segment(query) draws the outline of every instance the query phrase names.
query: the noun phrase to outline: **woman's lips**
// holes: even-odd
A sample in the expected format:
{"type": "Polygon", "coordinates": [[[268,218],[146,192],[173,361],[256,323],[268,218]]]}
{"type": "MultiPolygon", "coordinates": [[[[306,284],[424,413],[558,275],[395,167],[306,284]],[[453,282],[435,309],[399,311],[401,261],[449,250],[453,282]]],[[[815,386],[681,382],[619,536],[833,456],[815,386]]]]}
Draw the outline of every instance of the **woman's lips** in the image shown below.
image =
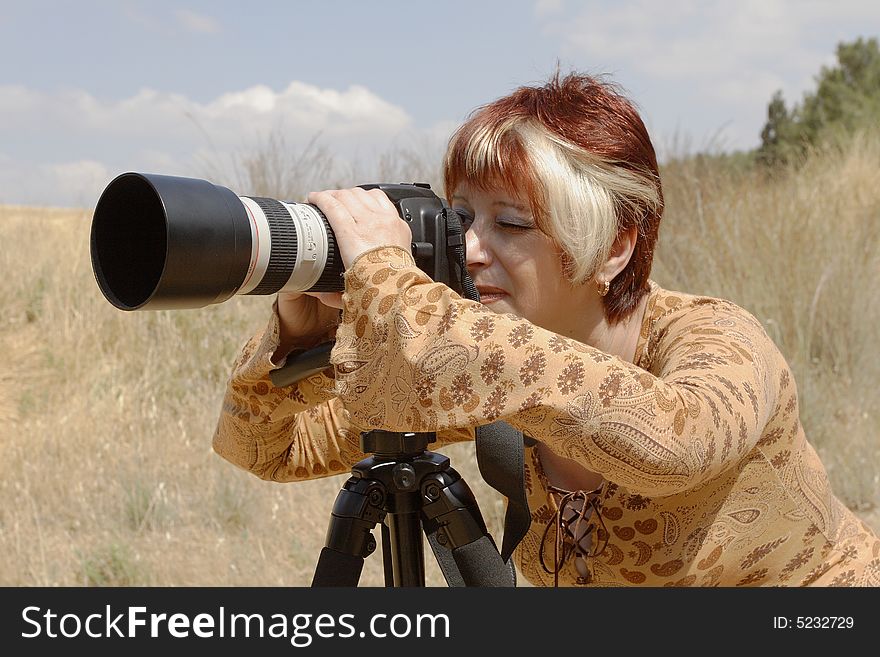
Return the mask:
{"type": "Polygon", "coordinates": [[[478,291],[480,295],[480,302],[483,304],[489,304],[498,301],[507,296],[506,292],[498,288],[477,286],[478,291]]]}

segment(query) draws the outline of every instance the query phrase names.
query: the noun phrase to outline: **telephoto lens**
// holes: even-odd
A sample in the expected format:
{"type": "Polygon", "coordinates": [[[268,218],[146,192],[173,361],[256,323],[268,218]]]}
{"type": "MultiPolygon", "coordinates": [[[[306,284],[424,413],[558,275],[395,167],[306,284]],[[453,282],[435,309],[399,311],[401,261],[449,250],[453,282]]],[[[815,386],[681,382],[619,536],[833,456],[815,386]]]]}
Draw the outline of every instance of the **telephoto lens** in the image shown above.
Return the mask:
{"type": "Polygon", "coordinates": [[[343,266],[329,222],[314,205],[258,197],[238,196],[227,188],[199,179],[131,172],[116,177],[105,189],[97,203],[92,222],[90,246],[92,266],[100,291],[115,306],[123,310],[149,310],[195,308],[222,302],[237,294],[273,294],[277,292],[341,291],[343,266]]]}

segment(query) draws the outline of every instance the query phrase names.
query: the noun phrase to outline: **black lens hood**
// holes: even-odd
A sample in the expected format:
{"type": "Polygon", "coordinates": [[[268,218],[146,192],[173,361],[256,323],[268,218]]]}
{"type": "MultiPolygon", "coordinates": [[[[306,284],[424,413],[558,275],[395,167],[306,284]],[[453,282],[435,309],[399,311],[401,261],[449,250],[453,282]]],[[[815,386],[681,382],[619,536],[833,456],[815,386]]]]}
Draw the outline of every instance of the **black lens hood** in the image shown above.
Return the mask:
{"type": "Polygon", "coordinates": [[[241,200],[230,190],[204,180],[163,175],[128,172],[120,175],[107,186],[97,204],[92,223],[90,247],[93,270],[101,292],[115,306],[123,310],[196,308],[224,301],[233,295],[245,279],[250,262],[252,237],[249,217],[241,200]]]}

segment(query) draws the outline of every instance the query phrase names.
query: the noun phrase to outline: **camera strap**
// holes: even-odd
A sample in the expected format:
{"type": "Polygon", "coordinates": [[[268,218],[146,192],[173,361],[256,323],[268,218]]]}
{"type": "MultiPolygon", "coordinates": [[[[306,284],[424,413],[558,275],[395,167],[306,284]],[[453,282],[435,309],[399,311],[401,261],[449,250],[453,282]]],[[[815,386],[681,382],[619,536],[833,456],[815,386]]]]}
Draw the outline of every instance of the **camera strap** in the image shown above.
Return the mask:
{"type": "Polygon", "coordinates": [[[531,519],[525,489],[524,456],[525,443],[533,444],[533,440],[507,423],[499,421],[494,423],[477,427],[475,431],[475,444],[478,466],[484,480],[507,499],[501,555],[505,562],[509,561],[514,550],[529,530],[531,519]]]}
{"type": "Polygon", "coordinates": [[[464,232],[460,217],[452,208],[446,207],[442,210],[444,217],[444,223],[446,227],[447,253],[447,260],[450,266],[450,287],[460,290],[462,295],[469,300],[479,301],[479,293],[467,269],[464,232]]]}

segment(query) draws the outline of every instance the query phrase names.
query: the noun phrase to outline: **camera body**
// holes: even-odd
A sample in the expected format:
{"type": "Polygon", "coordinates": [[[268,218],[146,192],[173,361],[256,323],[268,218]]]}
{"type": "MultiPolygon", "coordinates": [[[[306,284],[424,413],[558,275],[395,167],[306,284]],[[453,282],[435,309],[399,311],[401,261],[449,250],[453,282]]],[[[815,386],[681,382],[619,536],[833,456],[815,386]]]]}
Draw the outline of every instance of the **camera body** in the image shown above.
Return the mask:
{"type": "Polygon", "coordinates": [[[444,283],[460,294],[472,298],[467,288],[472,285],[466,271],[464,235],[460,219],[444,200],[437,196],[427,183],[380,183],[360,185],[364,189],[381,189],[396,207],[401,218],[409,224],[413,237],[411,248],[417,266],[435,281],[444,283]]]}
{"type": "MultiPolygon", "coordinates": [[[[229,189],[198,179],[131,172],[116,177],[103,191],[92,219],[90,248],[93,271],[100,290],[111,304],[123,310],[196,308],[225,301],[237,294],[273,294],[277,292],[340,291],[344,288],[343,267],[332,229],[316,205],[237,195],[229,189]]],[[[417,266],[435,280],[470,298],[479,298],[466,270],[464,235],[459,216],[425,183],[381,183],[361,185],[364,189],[380,189],[388,196],[412,232],[412,252],[417,266]]]]}

